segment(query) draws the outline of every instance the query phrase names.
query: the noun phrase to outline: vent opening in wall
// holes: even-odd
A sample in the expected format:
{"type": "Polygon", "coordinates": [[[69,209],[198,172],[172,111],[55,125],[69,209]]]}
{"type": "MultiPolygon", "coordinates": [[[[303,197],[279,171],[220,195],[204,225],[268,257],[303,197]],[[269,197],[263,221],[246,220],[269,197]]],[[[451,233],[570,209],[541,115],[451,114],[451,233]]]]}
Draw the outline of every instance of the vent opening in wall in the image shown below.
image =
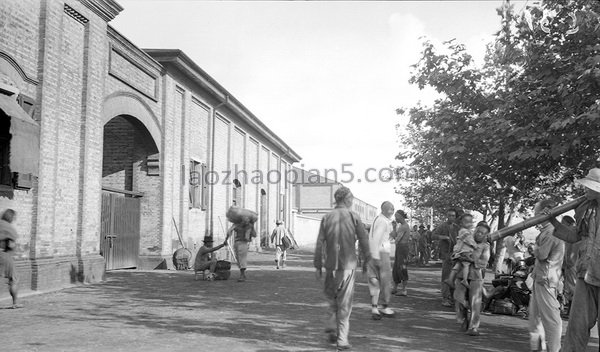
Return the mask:
{"type": "Polygon", "coordinates": [[[87,18],[82,15],[77,11],[68,5],[66,3],[64,6],[64,12],[82,24],[86,24],[90,21],[87,18]]]}

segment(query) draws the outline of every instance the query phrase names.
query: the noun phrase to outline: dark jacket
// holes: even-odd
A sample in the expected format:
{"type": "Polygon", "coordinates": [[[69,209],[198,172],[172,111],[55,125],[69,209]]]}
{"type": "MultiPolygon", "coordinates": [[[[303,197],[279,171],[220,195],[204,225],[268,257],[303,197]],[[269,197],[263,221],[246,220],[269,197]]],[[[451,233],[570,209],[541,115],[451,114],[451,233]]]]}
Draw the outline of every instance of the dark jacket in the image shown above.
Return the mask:
{"type": "Polygon", "coordinates": [[[345,207],[337,207],[322,218],[314,256],[314,266],[320,270],[323,266],[328,270],[351,270],[356,269],[357,264],[356,243],[358,239],[362,252],[369,256],[369,251],[368,238],[363,224],[358,215],[345,207]]]}

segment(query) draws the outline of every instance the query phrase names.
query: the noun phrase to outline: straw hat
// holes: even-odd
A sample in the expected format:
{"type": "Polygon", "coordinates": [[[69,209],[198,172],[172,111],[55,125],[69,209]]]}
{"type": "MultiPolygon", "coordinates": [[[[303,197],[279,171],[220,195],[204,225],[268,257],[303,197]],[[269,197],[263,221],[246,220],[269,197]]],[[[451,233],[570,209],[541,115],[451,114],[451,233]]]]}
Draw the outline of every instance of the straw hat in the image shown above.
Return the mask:
{"type": "Polygon", "coordinates": [[[597,192],[600,192],[600,168],[595,168],[590,170],[585,178],[575,180],[575,183],[583,186],[597,192]]]}

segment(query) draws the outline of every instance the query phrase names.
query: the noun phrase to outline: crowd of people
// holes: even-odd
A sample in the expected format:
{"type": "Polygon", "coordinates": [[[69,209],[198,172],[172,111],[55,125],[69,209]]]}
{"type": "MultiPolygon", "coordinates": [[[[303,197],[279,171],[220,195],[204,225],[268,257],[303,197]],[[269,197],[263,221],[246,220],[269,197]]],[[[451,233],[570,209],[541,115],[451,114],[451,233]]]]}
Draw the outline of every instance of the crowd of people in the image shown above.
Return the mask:
{"type": "MultiPolygon", "coordinates": [[[[340,350],[350,349],[349,326],[354,290],[355,272],[360,263],[367,275],[372,319],[377,320],[396,315],[390,305],[392,295],[406,296],[409,277],[408,266],[416,252],[416,264],[424,264],[429,260],[434,246],[442,263],[441,278],[441,305],[454,308],[460,328],[471,336],[479,336],[480,313],[494,293],[488,293],[484,286],[484,280],[491,253],[490,226],[484,221],[475,223],[473,215],[452,208],[446,212],[447,220],[431,231],[423,226],[410,228],[405,211],[395,209],[390,201],[383,202],[380,213],[367,230],[358,215],[350,210],[354,199],[349,187],[340,187],[334,194],[336,207],[321,220],[314,257],[318,280],[325,276],[324,291],[329,303],[329,314],[326,325],[329,340],[340,350]]],[[[527,297],[511,296],[519,306],[527,306],[531,351],[568,352],[585,351],[590,337],[590,330],[598,323],[600,303],[600,167],[591,170],[585,178],[575,181],[585,188],[585,200],[576,208],[574,218],[565,215],[559,222],[550,211],[558,205],[553,199],[540,199],[532,210],[536,216],[544,215],[544,221],[537,226],[539,232],[532,246],[527,246],[521,235],[514,237],[508,246],[511,267],[518,271],[526,249],[530,255],[529,277],[519,289],[528,291],[527,297]],[[568,308],[569,322],[566,336],[562,337],[561,303],[568,308]]],[[[205,238],[203,247],[198,251],[195,264],[196,270],[207,270],[213,275],[217,266],[215,251],[227,246],[235,257],[240,271],[239,282],[245,282],[246,276],[248,245],[256,235],[253,221],[245,218],[228,229],[225,242],[214,248],[212,237],[205,238]]],[[[13,301],[11,308],[23,307],[18,303],[17,282],[12,254],[15,249],[17,235],[13,223],[17,213],[9,208],[2,215],[0,221],[0,271],[7,280],[13,301]]],[[[279,220],[269,240],[275,245],[275,264],[277,269],[285,267],[287,249],[296,244],[293,236],[279,220]]]]}
{"type": "MultiPolygon", "coordinates": [[[[447,220],[432,231],[410,228],[405,211],[395,209],[391,202],[383,202],[380,213],[367,231],[358,216],[350,210],[354,198],[348,187],[341,187],[335,193],[336,208],[322,219],[314,257],[314,265],[317,270],[317,277],[321,278],[325,269],[325,294],[330,305],[326,331],[329,339],[340,350],[350,349],[349,336],[349,320],[352,309],[355,274],[359,262],[366,269],[371,302],[371,317],[376,320],[396,315],[390,304],[392,295],[406,296],[409,278],[408,267],[411,250],[411,233],[422,232],[415,236],[418,250],[431,253],[432,241],[442,262],[441,281],[441,305],[454,308],[460,328],[471,336],[479,336],[480,313],[493,294],[483,286],[491,254],[490,226],[483,220],[475,224],[473,215],[454,209],[447,210],[447,220]],[[360,259],[356,249],[357,241],[359,247],[360,259]]],[[[551,215],[550,210],[558,205],[553,199],[538,200],[533,210],[535,215],[545,215],[543,222],[536,227],[539,232],[531,246],[526,245],[521,234],[512,238],[509,268],[518,270],[525,251],[529,252],[531,268],[526,272],[528,297],[520,299],[520,305],[527,305],[529,323],[530,345],[532,351],[585,351],[590,337],[590,330],[598,323],[600,292],[600,169],[592,169],[585,178],[575,181],[585,188],[586,199],[575,211],[575,217],[565,216],[559,221],[551,215]],[[562,337],[561,303],[567,307],[569,322],[566,335],[562,337]]]]}

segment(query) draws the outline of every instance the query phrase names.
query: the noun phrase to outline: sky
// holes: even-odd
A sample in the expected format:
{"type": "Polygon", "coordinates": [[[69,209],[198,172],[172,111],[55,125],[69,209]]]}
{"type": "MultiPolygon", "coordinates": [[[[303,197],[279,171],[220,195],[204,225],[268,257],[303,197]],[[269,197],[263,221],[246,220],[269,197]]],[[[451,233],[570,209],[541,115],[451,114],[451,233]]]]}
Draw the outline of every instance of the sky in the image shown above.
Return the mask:
{"type": "MultiPolygon", "coordinates": [[[[486,44],[499,27],[499,18],[495,9],[501,5],[501,0],[475,1],[320,2],[312,1],[257,2],[251,1],[174,1],[118,0],[125,10],[110,24],[139,47],[181,49],[209,74],[219,82],[303,158],[298,167],[318,170],[322,175],[325,169],[338,169],[338,181],[348,180],[348,174],[342,174],[343,165],[354,174],[354,180],[348,184],[355,196],[377,206],[387,199],[399,205],[401,200],[394,190],[395,182],[365,182],[365,171],[371,168],[378,170],[397,164],[395,157],[399,150],[396,125],[406,123],[396,113],[397,108],[414,106],[417,102],[431,103],[436,95],[432,91],[421,91],[408,83],[411,65],[418,62],[423,35],[435,42],[453,39],[465,44],[476,60],[482,60],[486,44]]],[[[377,178],[378,172],[369,171],[369,178],[377,178]]]]}

